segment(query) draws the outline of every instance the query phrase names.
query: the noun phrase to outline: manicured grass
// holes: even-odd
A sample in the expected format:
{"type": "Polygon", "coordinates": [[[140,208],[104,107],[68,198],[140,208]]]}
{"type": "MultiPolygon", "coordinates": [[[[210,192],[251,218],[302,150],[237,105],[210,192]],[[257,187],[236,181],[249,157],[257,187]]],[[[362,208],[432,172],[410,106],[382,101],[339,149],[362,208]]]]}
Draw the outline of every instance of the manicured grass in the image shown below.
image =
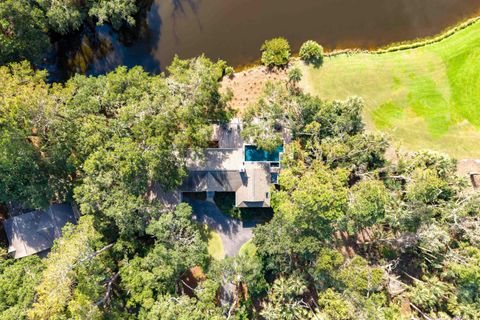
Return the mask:
{"type": "Polygon", "coordinates": [[[480,21],[437,43],[414,49],[382,54],[359,53],[325,58],[323,66],[316,68],[301,64],[304,76],[301,85],[306,91],[326,99],[345,99],[350,96],[355,95],[363,97],[366,103],[364,118],[368,129],[386,132],[397,145],[408,150],[431,149],[447,153],[458,158],[480,158],[480,21]]]}
{"type": "Polygon", "coordinates": [[[218,260],[222,260],[225,256],[223,245],[220,235],[215,231],[210,228],[206,225],[203,225],[202,234],[203,239],[208,242],[208,252],[214,259],[218,260]]]}
{"type": "Polygon", "coordinates": [[[239,256],[255,256],[257,249],[255,245],[252,240],[248,240],[240,249],[239,252],[239,256]]]}

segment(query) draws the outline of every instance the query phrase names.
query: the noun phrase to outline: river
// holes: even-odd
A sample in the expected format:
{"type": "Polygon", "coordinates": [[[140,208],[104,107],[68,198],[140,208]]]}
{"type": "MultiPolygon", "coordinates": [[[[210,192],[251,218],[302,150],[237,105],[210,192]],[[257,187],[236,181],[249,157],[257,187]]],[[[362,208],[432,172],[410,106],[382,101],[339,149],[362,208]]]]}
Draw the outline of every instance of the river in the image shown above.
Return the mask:
{"type": "Polygon", "coordinates": [[[431,36],[469,17],[476,15],[480,9],[480,0],[154,0],[139,21],[135,29],[126,33],[115,33],[107,26],[97,27],[93,35],[85,36],[76,46],[69,43],[57,46],[57,57],[49,70],[60,78],[76,72],[96,75],[110,71],[120,65],[132,66],[141,65],[149,72],[156,73],[166,68],[176,53],[184,59],[204,54],[213,59],[223,59],[233,66],[245,65],[253,62],[259,58],[259,48],[264,40],[281,35],[289,40],[295,52],[304,41],[311,39],[318,41],[328,50],[353,47],[370,49],[396,42],[431,36]]]}

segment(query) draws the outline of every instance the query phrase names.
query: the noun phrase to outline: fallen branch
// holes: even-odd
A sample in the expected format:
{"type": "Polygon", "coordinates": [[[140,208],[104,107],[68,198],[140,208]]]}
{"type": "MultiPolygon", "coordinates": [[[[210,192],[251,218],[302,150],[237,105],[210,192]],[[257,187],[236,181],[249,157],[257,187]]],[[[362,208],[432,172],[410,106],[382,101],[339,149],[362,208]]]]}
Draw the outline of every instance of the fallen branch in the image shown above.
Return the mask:
{"type": "Polygon", "coordinates": [[[418,312],[427,320],[434,320],[428,316],[423,312],[416,306],[414,304],[410,303],[411,308],[412,307],[418,312]]]}
{"type": "Polygon", "coordinates": [[[101,253],[113,247],[114,243],[111,243],[99,250],[78,261],[77,264],[79,264],[92,259],[101,253]]]}
{"type": "Polygon", "coordinates": [[[120,274],[120,272],[119,270],[107,283],[107,287],[106,292],[103,298],[99,300],[96,304],[97,306],[106,305],[109,303],[112,290],[113,284],[118,278],[120,274]]]}

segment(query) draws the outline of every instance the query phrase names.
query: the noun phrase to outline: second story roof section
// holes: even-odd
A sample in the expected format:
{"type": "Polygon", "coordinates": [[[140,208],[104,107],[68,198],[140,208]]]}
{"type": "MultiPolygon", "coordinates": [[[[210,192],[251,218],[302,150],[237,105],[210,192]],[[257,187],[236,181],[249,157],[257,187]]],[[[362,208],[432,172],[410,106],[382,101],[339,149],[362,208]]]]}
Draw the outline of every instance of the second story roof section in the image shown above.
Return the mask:
{"type": "Polygon", "coordinates": [[[236,193],[236,206],[241,208],[256,207],[270,207],[270,193],[271,179],[270,166],[265,163],[260,163],[256,164],[248,165],[242,175],[242,184],[238,189],[236,193]]]}

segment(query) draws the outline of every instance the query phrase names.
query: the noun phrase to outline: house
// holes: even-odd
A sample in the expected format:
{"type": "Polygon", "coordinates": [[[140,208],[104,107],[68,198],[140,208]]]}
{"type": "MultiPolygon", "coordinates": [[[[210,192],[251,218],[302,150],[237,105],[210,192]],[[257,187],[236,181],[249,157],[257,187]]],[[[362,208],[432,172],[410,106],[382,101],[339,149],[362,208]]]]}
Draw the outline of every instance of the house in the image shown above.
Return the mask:
{"type": "Polygon", "coordinates": [[[184,195],[194,193],[206,193],[211,200],[216,192],[235,192],[235,206],[241,208],[264,207],[270,207],[270,186],[277,184],[280,170],[280,162],[283,151],[283,145],[273,152],[264,151],[251,144],[245,143],[241,136],[242,124],[239,119],[234,119],[230,123],[219,125],[214,125],[212,137],[208,147],[200,155],[193,153],[187,160],[186,164],[188,173],[181,186],[173,192],[165,192],[159,184],[155,184],[150,197],[158,200],[166,206],[172,208],[181,202],[184,195]]]}
{"type": "Polygon", "coordinates": [[[208,197],[213,197],[215,192],[235,192],[235,206],[240,208],[257,207],[270,207],[270,185],[277,183],[277,179],[280,168],[280,158],[283,147],[274,152],[266,152],[244,142],[241,136],[242,124],[237,118],[231,122],[223,125],[215,125],[212,140],[210,144],[211,147],[204,150],[203,155],[191,157],[187,162],[188,175],[179,189],[180,194],[189,193],[206,192],[208,197]]]}
{"type": "Polygon", "coordinates": [[[67,204],[57,204],[51,206],[45,211],[34,211],[16,216],[10,218],[4,221],[4,227],[9,243],[8,253],[16,259],[36,254],[44,253],[52,247],[55,239],[60,238],[62,229],[68,222],[76,224],[76,219],[71,205],[67,204]]]}

